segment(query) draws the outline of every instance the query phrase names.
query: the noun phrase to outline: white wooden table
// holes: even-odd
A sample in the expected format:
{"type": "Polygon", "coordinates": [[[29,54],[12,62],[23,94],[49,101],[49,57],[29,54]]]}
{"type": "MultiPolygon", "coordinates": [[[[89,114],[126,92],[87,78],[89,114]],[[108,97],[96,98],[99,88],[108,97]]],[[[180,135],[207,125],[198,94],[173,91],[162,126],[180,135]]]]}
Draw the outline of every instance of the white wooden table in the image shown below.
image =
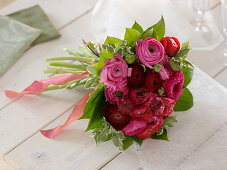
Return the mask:
{"type": "MultiPolygon", "coordinates": [[[[111,143],[106,143],[97,148],[93,138],[89,137],[89,133],[82,133],[86,126],[87,122],[86,120],[79,121],[71,125],[60,135],[55,138],[55,140],[50,140],[40,135],[39,130],[54,127],[64,122],[67,117],[70,113],[74,104],[83,96],[85,90],[79,88],[73,91],[61,90],[37,96],[26,96],[11,100],[7,99],[1,91],[0,96],[0,155],[2,155],[2,159],[0,159],[0,170],[9,169],[24,169],[28,170],[35,169],[49,169],[53,170],[64,169],[109,169],[120,168],[122,163],[125,169],[139,168],[137,161],[129,151],[122,154],[111,143]]],[[[93,39],[90,28],[90,20],[91,12],[97,0],[24,0],[8,1],[0,0],[0,8],[4,6],[4,8],[0,9],[0,14],[3,15],[31,6],[38,3],[45,11],[62,35],[59,39],[38,45],[28,50],[0,79],[0,90],[8,89],[21,90],[29,84],[35,79],[41,79],[47,77],[41,72],[46,67],[45,58],[49,57],[60,56],[65,53],[61,50],[65,47],[75,49],[81,43],[81,39],[93,39]]],[[[206,51],[200,52],[196,51],[192,51],[189,59],[214,79],[227,88],[227,69],[218,58],[222,47],[221,46],[212,51],[206,51]]],[[[221,30],[221,19],[220,2],[217,0],[212,2],[212,12],[221,30]]]]}

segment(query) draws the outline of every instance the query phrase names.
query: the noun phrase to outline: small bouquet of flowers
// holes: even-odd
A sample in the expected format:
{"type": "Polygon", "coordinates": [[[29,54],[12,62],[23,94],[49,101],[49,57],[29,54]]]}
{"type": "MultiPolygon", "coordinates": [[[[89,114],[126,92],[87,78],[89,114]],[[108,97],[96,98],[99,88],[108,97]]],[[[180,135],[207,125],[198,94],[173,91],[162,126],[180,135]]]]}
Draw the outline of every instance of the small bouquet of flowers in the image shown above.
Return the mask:
{"type": "Polygon", "coordinates": [[[14,97],[26,94],[38,94],[44,91],[59,89],[64,88],[71,89],[81,85],[90,90],[76,105],[68,120],[62,125],[50,130],[42,130],[41,133],[48,138],[52,138],[65,128],[69,124],[78,119],[90,119],[86,131],[91,130],[97,144],[111,140],[121,151],[127,149],[134,141],[140,145],[144,140],[150,138],[164,140],[168,140],[167,131],[168,127],[173,127],[173,123],[177,121],[175,116],[171,115],[173,111],[184,111],[190,109],[193,104],[193,97],[187,86],[191,81],[193,73],[193,66],[189,61],[185,60],[190,49],[190,42],[180,43],[176,37],[165,37],[165,23],[163,17],[157,23],[144,31],[136,21],[131,28],[126,28],[124,39],[122,40],[118,38],[108,36],[102,45],[96,43],[82,41],[85,43],[79,47],[80,52],[64,49],[71,56],[63,57],[48,58],[49,67],[44,73],[55,73],[61,75],[47,79],[35,81],[28,87],[19,93],[11,91],[6,91],[7,97],[14,97]],[[67,62],[63,60],[77,61],[77,63],[67,62]]]}

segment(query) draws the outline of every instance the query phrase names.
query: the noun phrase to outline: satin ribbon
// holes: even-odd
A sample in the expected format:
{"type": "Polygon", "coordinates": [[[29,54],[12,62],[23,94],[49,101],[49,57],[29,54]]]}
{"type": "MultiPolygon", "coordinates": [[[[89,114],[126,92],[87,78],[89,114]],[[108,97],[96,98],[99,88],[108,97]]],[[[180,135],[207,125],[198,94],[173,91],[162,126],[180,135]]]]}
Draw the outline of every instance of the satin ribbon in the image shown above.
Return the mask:
{"type": "Polygon", "coordinates": [[[90,92],[83,97],[76,105],[73,110],[73,111],[70,115],[67,120],[63,125],[56,127],[52,129],[46,130],[41,130],[40,132],[46,137],[51,139],[53,138],[59,133],[66,127],[73,122],[79,119],[83,114],[84,108],[88,99],[89,99],[89,96],[92,91],[90,92]]]}
{"type": "Polygon", "coordinates": [[[23,95],[26,94],[39,94],[43,92],[49,85],[63,85],[71,81],[78,79],[80,79],[88,77],[88,76],[87,72],[86,72],[82,74],[78,74],[72,73],[62,74],[58,76],[52,77],[48,79],[41,80],[37,80],[35,81],[21,92],[18,93],[18,92],[13,91],[5,90],[5,95],[10,98],[14,97],[18,97],[23,95]]]}

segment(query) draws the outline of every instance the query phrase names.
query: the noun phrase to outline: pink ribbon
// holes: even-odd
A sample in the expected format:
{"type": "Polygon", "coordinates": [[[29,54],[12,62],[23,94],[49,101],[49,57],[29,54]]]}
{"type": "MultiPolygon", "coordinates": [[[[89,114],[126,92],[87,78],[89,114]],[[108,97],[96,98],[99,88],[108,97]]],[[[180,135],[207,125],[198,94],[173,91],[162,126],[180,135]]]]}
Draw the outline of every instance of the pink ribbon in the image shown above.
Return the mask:
{"type": "Polygon", "coordinates": [[[83,114],[84,108],[88,99],[89,99],[89,94],[92,92],[90,92],[84,96],[76,105],[73,110],[73,111],[70,115],[67,120],[63,125],[56,127],[52,129],[46,130],[41,130],[40,132],[46,137],[51,139],[57,135],[59,133],[66,127],[73,122],[79,119],[83,114]]]}
{"type": "Polygon", "coordinates": [[[37,80],[35,81],[21,92],[18,93],[18,92],[13,91],[5,90],[5,95],[10,98],[15,97],[21,96],[25,94],[39,94],[43,92],[49,85],[63,85],[73,80],[80,79],[88,77],[88,75],[86,71],[85,73],[81,74],[70,73],[64,74],[47,79],[41,80],[37,80]]]}

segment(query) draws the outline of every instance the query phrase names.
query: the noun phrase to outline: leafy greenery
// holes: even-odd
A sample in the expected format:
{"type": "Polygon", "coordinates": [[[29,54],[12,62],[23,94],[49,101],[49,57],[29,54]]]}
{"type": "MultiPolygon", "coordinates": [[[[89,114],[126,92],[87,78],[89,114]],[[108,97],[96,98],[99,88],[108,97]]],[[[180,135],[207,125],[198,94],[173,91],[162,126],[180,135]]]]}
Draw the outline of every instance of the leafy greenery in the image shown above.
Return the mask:
{"type": "Polygon", "coordinates": [[[182,42],[181,48],[174,56],[175,59],[179,59],[180,58],[185,59],[186,58],[188,54],[191,49],[190,46],[190,42],[188,41],[183,43],[182,42]]]}
{"type": "Polygon", "coordinates": [[[164,121],[163,125],[165,128],[172,127],[173,127],[173,123],[177,122],[176,117],[174,116],[169,116],[165,118],[164,121]]]}
{"type": "Polygon", "coordinates": [[[122,42],[122,40],[114,37],[108,36],[107,35],[106,41],[105,39],[104,44],[121,44],[122,42]]]}
{"type": "Polygon", "coordinates": [[[140,32],[141,33],[143,33],[144,32],[142,27],[140,26],[142,25],[140,25],[135,21],[132,27],[132,29],[134,29],[140,32]]]}
{"type": "Polygon", "coordinates": [[[162,16],[160,20],[157,23],[150,27],[146,30],[144,31],[143,36],[145,39],[148,36],[150,36],[158,40],[160,40],[163,36],[164,38],[165,32],[165,22],[163,16],[162,16]]]}
{"type": "Polygon", "coordinates": [[[153,139],[164,140],[169,141],[167,131],[164,127],[163,132],[161,135],[158,135],[156,132],[154,135],[153,134],[151,138],[153,139]]]}
{"type": "Polygon", "coordinates": [[[174,108],[174,111],[185,111],[189,109],[193,106],[193,97],[189,89],[185,87],[184,89],[183,87],[183,91],[181,95],[174,108]]]}
{"type": "Polygon", "coordinates": [[[131,28],[126,28],[126,31],[124,36],[124,40],[125,40],[127,41],[129,46],[133,48],[134,48],[137,40],[141,38],[141,34],[138,30],[131,28]]]}
{"type": "Polygon", "coordinates": [[[191,79],[192,81],[193,74],[194,70],[193,72],[194,68],[193,66],[189,61],[185,60],[183,62],[182,71],[184,75],[184,87],[186,87],[189,83],[190,85],[191,79]]]}

